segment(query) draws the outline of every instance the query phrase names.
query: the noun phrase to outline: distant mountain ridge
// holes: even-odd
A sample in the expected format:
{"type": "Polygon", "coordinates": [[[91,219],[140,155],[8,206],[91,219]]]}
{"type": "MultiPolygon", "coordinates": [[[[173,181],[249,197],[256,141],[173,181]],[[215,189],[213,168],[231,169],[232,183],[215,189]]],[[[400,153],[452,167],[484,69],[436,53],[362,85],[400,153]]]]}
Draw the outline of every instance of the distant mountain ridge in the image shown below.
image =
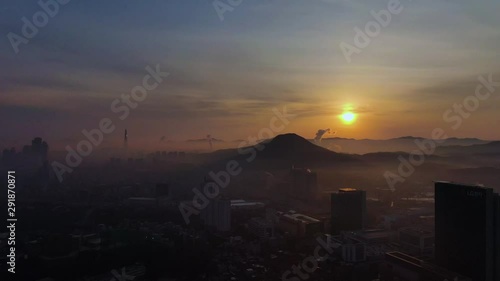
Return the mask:
{"type": "MultiPolygon", "coordinates": [[[[313,139],[306,139],[296,134],[285,134],[290,137],[292,135],[300,137],[303,144],[306,141],[334,152],[348,154],[357,154],[361,155],[370,153],[387,152],[411,152],[418,148],[415,142],[422,142],[427,138],[411,136],[404,136],[396,138],[386,139],[358,139],[337,137],[325,138],[320,141],[316,141],[313,139]]],[[[476,138],[460,138],[452,137],[445,140],[437,145],[441,147],[456,146],[465,146],[486,144],[492,141],[483,140],[476,138]]],[[[237,148],[242,143],[248,142],[244,140],[226,140],[213,138],[212,141],[216,150],[237,148]]],[[[204,138],[198,139],[190,139],[179,142],[189,145],[185,149],[189,150],[190,146],[194,150],[204,150],[208,152],[208,139],[204,138]]],[[[262,140],[261,142],[266,143],[272,140],[262,140]]]]}
{"type": "MultiPolygon", "coordinates": [[[[336,137],[324,138],[321,140],[343,140],[364,141],[381,141],[402,140],[417,140],[428,139],[428,138],[412,136],[403,136],[401,137],[385,139],[371,139],[365,138],[361,139],[349,138],[336,137]]],[[[449,141],[458,141],[487,142],[491,142],[493,141],[484,140],[476,138],[463,138],[451,137],[444,140],[449,141]]],[[[309,139],[310,141],[314,141],[314,139],[309,139]]]]}
{"type": "Polygon", "coordinates": [[[488,143],[482,144],[478,144],[467,146],[463,146],[455,145],[439,147],[435,152],[444,155],[461,154],[472,154],[479,155],[483,154],[492,155],[500,155],[500,141],[494,141],[488,143]]]}
{"type": "MultiPolygon", "coordinates": [[[[200,139],[189,139],[184,141],[190,143],[196,142],[198,142],[207,143],[209,141],[208,138],[204,138],[200,139]]],[[[211,140],[214,142],[225,142],[224,140],[220,139],[212,138],[211,140]]]]}
{"type": "MultiPolygon", "coordinates": [[[[418,148],[416,142],[427,140],[425,138],[409,136],[402,137],[384,140],[360,139],[362,140],[339,138],[326,138],[321,140],[318,144],[328,149],[338,152],[357,154],[363,154],[381,152],[411,152],[418,148]]],[[[438,144],[439,147],[452,146],[462,146],[479,145],[489,143],[490,141],[483,140],[475,138],[449,138],[438,144]]]]}

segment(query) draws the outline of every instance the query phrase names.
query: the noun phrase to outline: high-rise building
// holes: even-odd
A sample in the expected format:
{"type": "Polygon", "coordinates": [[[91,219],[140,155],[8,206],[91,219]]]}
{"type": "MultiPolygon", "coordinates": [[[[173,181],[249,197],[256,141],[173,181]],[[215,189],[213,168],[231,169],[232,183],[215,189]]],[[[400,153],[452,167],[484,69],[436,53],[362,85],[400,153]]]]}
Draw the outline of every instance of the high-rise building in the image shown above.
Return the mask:
{"type": "Polygon", "coordinates": [[[337,192],[331,194],[331,213],[332,233],[337,234],[343,231],[352,231],[364,229],[366,221],[366,191],[349,188],[343,188],[337,192]]]}
{"type": "Polygon", "coordinates": [[[500,232],[500,198],[498,194],[494,193],[493,189],[480,186],[464,185],[445,182],[435,182],[435,253],[436,261],[439,265],[469,277],[474,281],[487,281],[500,280],[499,270],[500,254],[500,242],[499,238],[500,232]]]}
{"type": "Polygon", "coordinates": [[[202,210],[200,216],[205,225],[217,231],[224,232],[230,231],[231,227],[231,200],[215,198],[211,200],[207,206],[202,210]]]}
{"type": "MultiPolygon", "coordinates": [[[[202,209],[200,213],[200,217],[205,226],[212,230],[220,232],[226,232],[231,230],[231,200],[224,198],[220,193],[217,197],[209,199],[206,206],[202,209]]],[[[197,189],[201,193],[205,191],[203,190],[211,184],[216,184],[211,178],[205,177],[203,181],[197,189]]]]}

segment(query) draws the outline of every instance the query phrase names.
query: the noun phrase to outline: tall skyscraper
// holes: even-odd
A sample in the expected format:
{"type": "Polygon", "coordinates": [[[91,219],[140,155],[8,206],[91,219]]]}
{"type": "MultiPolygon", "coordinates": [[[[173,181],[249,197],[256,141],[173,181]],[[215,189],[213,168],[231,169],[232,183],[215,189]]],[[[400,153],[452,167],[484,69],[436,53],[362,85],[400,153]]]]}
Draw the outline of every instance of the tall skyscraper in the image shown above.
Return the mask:
{"type": "Polygon", "coordinates": [[[366,222],[366,191],[349,188],[344,188],[335,193],[331,193],[331,213],[332,233],[337,234],[343,231],[360,230],[364,229],[366,222]]]}
{"type": "Polygon", "coordinates": [[[435,182],[435,253],[436,261],[439,265],[462,274],[471,278],[475,281],[500,281],[500,242],[499,238],[500,232],[500,197],[492,189],[479,186],[456,184],[445,182],[435,182]]]}

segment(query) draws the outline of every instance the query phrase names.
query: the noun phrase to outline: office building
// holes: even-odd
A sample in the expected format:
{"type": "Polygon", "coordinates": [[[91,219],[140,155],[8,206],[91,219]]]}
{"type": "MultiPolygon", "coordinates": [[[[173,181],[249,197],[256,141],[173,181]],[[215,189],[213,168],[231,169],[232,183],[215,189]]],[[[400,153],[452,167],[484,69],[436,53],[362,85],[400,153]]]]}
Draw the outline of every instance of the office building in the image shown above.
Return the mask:
{"type": "Polygon", "coordinates": [[[500,280],[499,272],[500,268],[499,263],[500,252],[499,227],[499,195],[494,193],[492,189],[479,186],[466,185],[443,182],[435,182],[435,257],[438,264],[446,268],[460,273],[471,278],[475,281],[496,281],[500,280]]]}
{"type": "Polygon", "coordinates": [[[385,254],[385,260],[388,266],[387,270],[382,271],[380,281],[390,280],[411,281],[446,281],[444,280],[453,281],[474,281],[476,280],[461,275],[457,273],[438,266],[424,261],[409,255],[399,252],[389,252],[385,254]]]}
{"type": "Polygon", "coordinates": [[[293,211],[289,211],[288,213],[283,213],[279,214],[279,227],[281,231],[288,233],[288,235],[295,237],[310,237],[314,235],[323,231],[323,223],[319,220],[315,218],[302,214],[297,213],[293,211]]]}
{"type": "Polygon", "coordinates": [[[367,249],[366,244],[361,241],[353,236],[346,233],[330,238],[331,241],[327,240],[328,243],[333,243],[335,251],[340,256],[343,261],[350,263],[358,263],[366,261],[367,255],[367,249]]]}
{"type": "Polygon", "coordinates": [[[353,189],[354,188],[344,188],[336,192],[331,194],[331,213],[332,233],[338,234],[342,231],[355,231],[364,229],[366,222],[366,191],[353,189]]]}

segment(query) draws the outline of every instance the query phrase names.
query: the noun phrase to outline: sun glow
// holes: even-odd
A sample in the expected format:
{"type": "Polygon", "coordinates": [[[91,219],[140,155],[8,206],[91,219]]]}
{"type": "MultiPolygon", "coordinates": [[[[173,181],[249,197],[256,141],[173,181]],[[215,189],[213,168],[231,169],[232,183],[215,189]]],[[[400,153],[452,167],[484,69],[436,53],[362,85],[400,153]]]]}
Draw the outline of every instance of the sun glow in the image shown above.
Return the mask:
{"type": "Polygon", "coordinates": [[[340,118],[344,124],[352,124],[356,119],[356,115],[353,113],[349,111],[347,111],[340,115],[340,118]]]}

